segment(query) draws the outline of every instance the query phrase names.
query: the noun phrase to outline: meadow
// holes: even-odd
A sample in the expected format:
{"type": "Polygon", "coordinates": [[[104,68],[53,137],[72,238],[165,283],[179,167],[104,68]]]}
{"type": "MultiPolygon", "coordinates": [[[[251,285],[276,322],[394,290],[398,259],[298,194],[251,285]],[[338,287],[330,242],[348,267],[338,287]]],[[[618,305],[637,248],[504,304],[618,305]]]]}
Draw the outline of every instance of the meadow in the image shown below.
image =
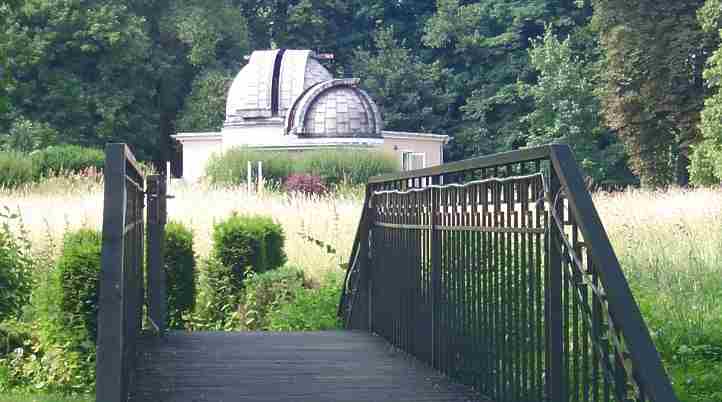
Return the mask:
{"type": "MultiPolygon", "coordinates": [[[[595,202],[635,295],[681,400],[687,402],[722,401],[722,189],[672,189],[665,191],[630,190],[625,192],[594,194],[595,202]]],[[[274,191],[251,193],[242,188],[189,185],[173,181],[168,192],[176,197],[168,202],[170,219],[184,223],[193,229],[196,252],[201,257],[208,255],[211,245],[211,227],[233,211],[270,215],[283,226],[286,234],[286,252],[290,263],[303,268],[309,277],[320,280],[327,272],[337,270],[347,257],[354,237],[362,203],[361,191],[345,191],[327,196],[291,195],[274,191]]],[[[0,207],[20,212],[22,225],[33,243],[42,249],[50,239],[59,239],[66,230],[82,227],[100,228],[103,196],[101,182],[69,178],[58,178],[17,190],[0,192],[0,207]]]]}

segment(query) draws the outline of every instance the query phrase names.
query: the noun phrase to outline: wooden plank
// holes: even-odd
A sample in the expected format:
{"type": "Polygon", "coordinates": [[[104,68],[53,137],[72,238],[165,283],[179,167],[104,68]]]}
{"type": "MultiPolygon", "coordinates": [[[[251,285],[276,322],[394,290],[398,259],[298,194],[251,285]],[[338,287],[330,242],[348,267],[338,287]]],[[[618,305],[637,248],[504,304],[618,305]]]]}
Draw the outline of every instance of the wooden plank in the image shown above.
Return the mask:
{"type": "Polygon", "coordinates": [[[284,401],[344,402],[383,401],[451,402],[483,400],[469,387],[455,384],[434,370],[391,346],[381,338],[361,331],[328,331],[323,332],[274,333],[270,332],[171,332],[166,338],[148,337],[140,340],[136,391],[131,397],[131,402],[201,402],[284,401]]]}

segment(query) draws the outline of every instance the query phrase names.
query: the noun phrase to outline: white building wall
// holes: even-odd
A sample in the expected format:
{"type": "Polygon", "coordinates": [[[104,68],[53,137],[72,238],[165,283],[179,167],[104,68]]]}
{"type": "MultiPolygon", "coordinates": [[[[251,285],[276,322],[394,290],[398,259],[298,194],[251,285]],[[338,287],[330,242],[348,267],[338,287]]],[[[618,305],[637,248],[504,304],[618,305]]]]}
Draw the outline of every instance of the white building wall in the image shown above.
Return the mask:
{"type": "Polygon", "coordinates": [[[182,134],[175,137],[181,142],[183,149],[183,178],[190,182],[196,182],[204,176],[207,163],[212,154],[222,152],[222,137],[217,133],[209,133],[205,134],[197,135],[182,134]]]}
{"type": "Polygon", "coordinates": [[[443,145],[449,137],[440,135],[391,132],[382,132],[383,139],[325,138],[302,139],[292,135],[283,135],[283,126],[264,124],[264,125],[227,128],[221,132],[209,133],[180,133],[174,137],[183,145],[183,178],[190,182],[196,182],[204,176],[207,163],[212,154],[223,152],[231,148],[245,146],[267,149],[286,149],[291,150],[316,149],[326,147],[375,147],[381,152],[390,153],[396,157],[400,168],[403,168],[403,152],[411,152],[423,155],[424,167],[436,166],[443,163],[443,145]]]}
{"type": "Polygon", "coordinates": [[[401,167],[403,152],[412,152],[424,154],[425,160],[425,167],[435,166],[443,163],[443,146],[444,142],[436,139],[431,140],[426,138],[410,138],[390,137],[384,136],[384,141],[382,147],[384,151],[393,153],[397,158],[401,167]]]}
{"type": "Polygon", "coordinates": [[[285,136],[282,124],[265,124],[254,126],[245,126],[234,128],[225,128],[221,133],[223,140],[223,151],[227,150],[231,148],[243,146],[281,146],[289,140],[289,136],[285,136]]]}

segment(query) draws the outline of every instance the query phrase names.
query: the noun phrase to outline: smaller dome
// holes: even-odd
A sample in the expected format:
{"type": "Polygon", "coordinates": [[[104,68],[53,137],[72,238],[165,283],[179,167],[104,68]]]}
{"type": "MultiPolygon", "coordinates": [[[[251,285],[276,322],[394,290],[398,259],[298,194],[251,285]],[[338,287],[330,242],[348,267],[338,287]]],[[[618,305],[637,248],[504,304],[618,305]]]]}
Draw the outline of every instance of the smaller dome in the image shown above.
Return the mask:
{"type": "Polygon", "coordinates": [[[299,97],[287,114],[286,125],[287,133],[293,133],[302,138],[325,138],[330,137],[341,138],[345,137],[358,138],[381,138],[382,121],[377,107],[368,94],[359,88],[357,79],[339,79],[316,84],[299,97]]]}

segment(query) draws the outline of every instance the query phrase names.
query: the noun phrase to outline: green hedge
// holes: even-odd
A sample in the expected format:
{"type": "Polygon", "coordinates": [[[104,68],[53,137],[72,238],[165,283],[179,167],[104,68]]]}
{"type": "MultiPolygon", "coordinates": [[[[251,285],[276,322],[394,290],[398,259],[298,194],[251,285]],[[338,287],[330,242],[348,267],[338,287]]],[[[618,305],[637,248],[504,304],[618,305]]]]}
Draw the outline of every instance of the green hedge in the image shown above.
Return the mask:
{"type": "Polygon", "coordinates": [[[168,327],[174,329],[182,329],[185,323],[183,317],[186,314],[191,312],[194,306],[196,293],[195,274],[196,266],[193,248],[193,235],[192,231],[179,222],[169,222],[165,227],[164,262],[164,269],[166,276],[167,300],[168,327]]]}
{"type": "Polygon", "coordinates": [[[35,179],[36,173],[32,160],[26,154],[13,151],[0,151],[0,187],[5,188],[13,188],[30,183],[35,179]]]}
{"type": "Polygon", "coordinates": [[[101,266],[101,235],[98,231],[87,229],[83,229],[67,234],[64,238],[62,252],[57,264],[58,286],[57,302],[61,311],[64,315],[64,325],[69,331],[83,327],[89,339],[95,342],[97,333],[98,285],[101,266]]]}
{"type": "Polygon", "coordinates": [[[75,174],[85,172],[89,167],[102,172],[105,156],[102,150],[74,145],[60,145],[49,147],[29,154],[15,151],[0,151],[0,187],[13,188],[41,180],[46,177],[61,174],[71,173],[75,174]]]}
{"type": "Polygon", "coordinates": [[[276,268],[284,264],[287,259],[283,248],[285,239],[282,227],[270,218],[257,215],[246,216],[233,213],[228,219],[214,225],[213,234],[213,252],[215,257],[224,265],[230,268],[236,277],[239,286],[243,279],[246,269],[258,273],[276,268]]]}
{"type": "MultiPolygon", "coordinates": [[[[247,296],[245,280],[249,277],[258,278],[257,274],[273,270],[284,264],[287,258],[283,249],[285,237],[281,226],[268,217],[254,215],[245,216],[234,213],[229,218],[214,225],[213,232],[213,245],[210,257],[203,261],[199,279],[200,285],[196,307],[187,326],[195,330],[237,330],[245,328],[243,307],[247,296]]],[[[248,279],[257,286],[262,279],[248,279]]]]}
{"type": "Polygon", "coordinates": [[[242,147],[229,150],[222,154],[212,156],[206,168],[206,176],[212,183],[227,185],[237,185],[245,182],[247,175],[247,164],[250,160],[255,166],[259,160],[263,163],[263,175],[267,180],[281,183],[290,175],[296,173],[304,173],[319,176],[327,183],[333,185],[345,182],[353,184],[366,183],[370,176],[399,171],[399,163],[393,155],[382,152],[344,149],[317,150],[300,152],[288,151],[260,151],[242,147]]]}
{"type": "Polygon", "coordinates": [[[58,145],[49,147],[33,153],[32,158],[36,175],[43,177],[66,173],[79,173],[89,168],[94,168],[98,170],[102,170],[104,166],[105,155],[102,150],[74,145],[58,145]]]}
{"type": "Polygon", "coordinates": [[[10,386],[50,392],[77,393],[91,392],[94,387],[97,323],[98,289],[101,255],[101,234],[96,231],[84,229],[65,234],[60,255],[53,269],[47,273],[39,272],[41,280],[33,293],[33,305],[37,317],[33,324],[33,335],[21,354],[5,361],[6,375],[10,386]]]}

